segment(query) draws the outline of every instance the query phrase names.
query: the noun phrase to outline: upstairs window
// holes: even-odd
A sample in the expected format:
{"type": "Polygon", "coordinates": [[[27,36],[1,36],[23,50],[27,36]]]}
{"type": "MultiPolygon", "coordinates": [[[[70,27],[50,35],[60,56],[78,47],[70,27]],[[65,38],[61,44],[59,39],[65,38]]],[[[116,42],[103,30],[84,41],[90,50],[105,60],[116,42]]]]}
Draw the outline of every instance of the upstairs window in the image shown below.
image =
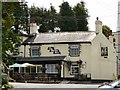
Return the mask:
{"type": "Polygon", "coordinates": [[[101,56],[108,56],[108,47],[101,47],[101,56]]]}
{"type": "Polygon", "coordinates": [[[40,47],[38,46],[32,46],[31,49],[31,56],[34,57],[39,57],[40,55],[40,47]]]}
{"type": "Polygon", "coordinates": [[[80,56],[80,45],[73,44],[69,46],[69,54],[71,57],[75,57],[80,56]]]}

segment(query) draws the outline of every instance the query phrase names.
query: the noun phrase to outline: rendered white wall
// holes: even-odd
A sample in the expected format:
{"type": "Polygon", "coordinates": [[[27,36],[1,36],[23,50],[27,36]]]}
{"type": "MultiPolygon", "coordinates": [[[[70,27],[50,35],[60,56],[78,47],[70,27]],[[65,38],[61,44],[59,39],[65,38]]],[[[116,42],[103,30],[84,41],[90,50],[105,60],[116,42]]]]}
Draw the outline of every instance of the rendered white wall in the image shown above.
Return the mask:
{"type": "Polygon", "coordinates": [[[100,35],[97,35],[95,39],[94,39],[92,44],[92,48],[91,52],[92,50],[91,56],[92,60],[91,58],[92,63],[91,61],[91,67],[92,79],[100,79],[105,80],[103,79],[107,80],[105,79],[111,80],[116,78],[116,73],[117,75],[116,70],[117,72],[116,63],[116,53],[114,48],[112,44],[107,39],[103,34],[98,34],[100,35]],[[101,46],[104,47],[108,47],[108,54],[107,58],[104,58],[104,56],[101,56],[101,46]]]}
{"type": "Polygon", "coordinates": [[[120,31],[120,0],[118,3],[118,18],[117,27],[117,31],[120,31]]]}

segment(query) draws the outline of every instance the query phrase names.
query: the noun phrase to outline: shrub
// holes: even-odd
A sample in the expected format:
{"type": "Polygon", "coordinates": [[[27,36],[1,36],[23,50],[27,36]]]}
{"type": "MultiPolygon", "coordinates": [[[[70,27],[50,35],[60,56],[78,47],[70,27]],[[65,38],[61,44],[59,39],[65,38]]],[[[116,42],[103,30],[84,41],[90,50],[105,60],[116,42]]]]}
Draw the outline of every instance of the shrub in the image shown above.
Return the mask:
{"type": "Polygon", "coordinates": [[[2,85],[7,84],[8,84],[8,83],[7,79],[2,78],[2,85]]]}
{"type": "Polygon", "coordinates": [[[13,85],[9,84],[5,84],[1,87],[4,88],[14,88],[13,85]]]}

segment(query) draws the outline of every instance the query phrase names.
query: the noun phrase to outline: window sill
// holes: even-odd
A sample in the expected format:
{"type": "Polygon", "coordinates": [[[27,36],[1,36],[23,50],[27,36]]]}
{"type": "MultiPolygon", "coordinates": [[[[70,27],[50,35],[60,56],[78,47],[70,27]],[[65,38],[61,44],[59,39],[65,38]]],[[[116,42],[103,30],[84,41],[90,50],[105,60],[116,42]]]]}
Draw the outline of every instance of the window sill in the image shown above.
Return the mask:
{"type": "Polygon", "coordinates": [[[80,57],[78,56],[69,56],[72,57],[80,57]]]}

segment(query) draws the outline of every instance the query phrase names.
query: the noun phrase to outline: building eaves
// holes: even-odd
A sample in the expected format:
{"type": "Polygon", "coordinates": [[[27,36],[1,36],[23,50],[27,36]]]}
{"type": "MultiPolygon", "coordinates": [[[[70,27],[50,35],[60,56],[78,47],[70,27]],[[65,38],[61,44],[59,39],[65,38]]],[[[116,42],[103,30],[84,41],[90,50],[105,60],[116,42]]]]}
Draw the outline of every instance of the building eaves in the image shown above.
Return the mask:
{"type": "Polygon", "coordinates": [[[32,61],[60,61],[65,60],[65,57],[67,56],[42,56],[38,57],[19,57],[15,60],[18,61],[24,61],[22,62],[27,61],[29,61],[27,62],[32,61]]]}

